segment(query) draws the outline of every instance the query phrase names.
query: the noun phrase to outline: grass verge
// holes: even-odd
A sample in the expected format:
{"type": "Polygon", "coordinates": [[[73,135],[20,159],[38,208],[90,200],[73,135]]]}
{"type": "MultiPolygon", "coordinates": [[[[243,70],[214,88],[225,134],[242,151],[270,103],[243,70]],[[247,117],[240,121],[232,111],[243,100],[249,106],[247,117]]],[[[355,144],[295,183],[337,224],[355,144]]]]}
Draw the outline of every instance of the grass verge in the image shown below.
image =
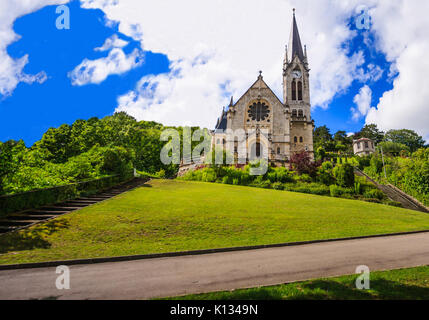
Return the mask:
{"type": "Polygon", "coordinates": [[[344,276],[340,277],[314,280],[274,286],[222,292],[186,296],[182,297],[170,298],[172,300],[429,300],[429,266],[422,267],[380,272],[373,272],[370,276],[370,290],[358,290],[355,285],[358,275],[344,276]]]}
{"type": "Polygon", "coordinates": [[[388,206],[359,201],[264,189],[217,184],[168,180],[153,180],[145,186],[108,200],[22,231],[0,236],[0,264],[9,264],[130,255],[269,244],[403,232],[429,229],[429,214],[388,206]]]}

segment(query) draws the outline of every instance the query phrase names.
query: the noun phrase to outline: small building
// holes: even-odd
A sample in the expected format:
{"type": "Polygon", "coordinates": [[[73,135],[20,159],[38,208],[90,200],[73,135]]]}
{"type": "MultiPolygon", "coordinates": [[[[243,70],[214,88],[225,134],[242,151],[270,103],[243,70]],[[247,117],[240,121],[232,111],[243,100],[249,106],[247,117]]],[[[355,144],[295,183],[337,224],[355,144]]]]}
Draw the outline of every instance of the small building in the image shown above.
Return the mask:
{"type": "Polygon", "coordinates": [[[354,140],[353,143],[353,150],[355,155],[360,156],[366,156],[375,153],[375,143],[371,139],[365,138],[360,138],[362,139],[354,140]]]}

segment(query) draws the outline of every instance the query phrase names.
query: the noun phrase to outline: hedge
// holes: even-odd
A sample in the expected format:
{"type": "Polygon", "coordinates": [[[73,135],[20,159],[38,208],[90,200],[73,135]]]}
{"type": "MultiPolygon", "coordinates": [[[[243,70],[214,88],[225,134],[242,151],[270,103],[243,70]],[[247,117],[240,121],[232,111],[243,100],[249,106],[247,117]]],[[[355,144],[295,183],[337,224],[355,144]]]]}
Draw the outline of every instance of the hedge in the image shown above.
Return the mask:
{"type": "Polygon", "coordinates": [[[108,189],[116,185],[129,180],[133,177],[133,173],[130,172],[123,175],[117,175],[109,176],[98,179],[60,186],[50,188],[42,189],[16,194],[0,196],[0,218],[6,217],[9,214],[29,209],[36,208],[61,202],[77,198],[81,196],[92,195],[97,193],[100,191],[108,189]]]}

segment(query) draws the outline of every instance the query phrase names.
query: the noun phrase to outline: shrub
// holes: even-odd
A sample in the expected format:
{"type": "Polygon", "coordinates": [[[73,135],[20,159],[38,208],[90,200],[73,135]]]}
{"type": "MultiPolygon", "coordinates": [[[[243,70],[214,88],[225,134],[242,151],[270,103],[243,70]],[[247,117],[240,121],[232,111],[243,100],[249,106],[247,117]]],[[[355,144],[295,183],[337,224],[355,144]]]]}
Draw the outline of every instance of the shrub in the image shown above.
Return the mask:
{"type": "Polygon", "coordinates": [[[309,153],[304,151],[304,152],[293,154],[290,160],[290,161],[294,168],[298,173],[299,175],[306,174],[310,175],[311,176],[315,176],[318,166],[319,168],[319,163],[317,162],[312,162],[309,153]]]}
{"type": "Polygon", "coordinates": [[[294,182],[293,176],[291,172],[287,169],[283,167],[278,168],[274,169],[276,173],[277,182],[285,183],[290,182],[294,182]]]}
{"type": "Polygon", "coordinates": [[[228,176],[224,176],[222,179],[222,183],[225,184],[230,184],[230,180],[228,176]]]}
{"type": "Polygon", "coordinates": [[[354,195],[354,190],[349,188],[345,188],[335,185],[331,185],[330,188],[330,195],[333,197],[352,197],[353,193],[354,195]]]}
{"type": "Polygon", "coordinates": [[[202,174],[201,181],[208,182],[215,182],[217,178],[217,176],[215,170],[211,168],[207,168],[202,171],[203,172],[202,174]]]}
{"type": "Polygon", "coordinates": [[[274,183],[279,180],[277,180],[277,175],[275,171],[271,172],[267,174],[268,181],[269,179],[271,183],[274,183]]]}
{"type": "Polygon", "coordinates": [[[278,190],[284,190],[284,187],[282,183],[278,182],[277,182],[273,184],[272,187],[273,189],[278,190]]]}
{"type": "Polygon", "coordinates": [[[311,179],[310,175],[306,174],[303,174],[299,176],[296,176],[296,180],[300,182],[311,183],[312,181],[312,177],[311,179]]]}
{"type": "Polygon", "coordinates": [[[378,189],[373,189],[371,190],[367,190],[364,194],[363,196],[368,199],[375,199],[382,200],[385,198],[385,194],[380,190],[378,189]]]}
{"type": "Polygon", "coordinates": [[[337,185],[346,188],[354,187],[355,177],[354,172],[354,168],[349,164],[341,164],[343,165],[338,165],[334,168],[333,172],[336,179],[336,181],[337,185]]]}

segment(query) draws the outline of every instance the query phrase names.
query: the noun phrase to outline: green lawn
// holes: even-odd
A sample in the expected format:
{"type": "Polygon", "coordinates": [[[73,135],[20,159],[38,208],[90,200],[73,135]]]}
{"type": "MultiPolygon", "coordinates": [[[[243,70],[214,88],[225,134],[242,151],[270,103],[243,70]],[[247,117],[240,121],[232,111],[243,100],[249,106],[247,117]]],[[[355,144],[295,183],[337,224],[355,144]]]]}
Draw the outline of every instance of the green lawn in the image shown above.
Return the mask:
{"type": "Polygon", "coordinates": [[[429,229],[429,215],[422,213],[389,206],[358,201],[255,188],[196,182],[187,182],[172,180],[153,180],[145,186],[112,199],[20,232],[0,236],[0,264],[6,264],[141,254],[239,246],[269,244],[298,241],[357,236],[429,229]]]}
{"type": "Polygon", "coordinates": [[[362,299],[367,300],[377,299],[400,300],[429,300],[429,267],[422,267],[380,272],[374,272],[370,274],[370,290],[357,290],[355,283],[358,275],[346,276],[325,279],[321,279],[275,286],[213,293],[172,298],[170,299],[189,300],[315,300],[327,300],[331,299],[340,300],[358,300],[362,299]]]}

